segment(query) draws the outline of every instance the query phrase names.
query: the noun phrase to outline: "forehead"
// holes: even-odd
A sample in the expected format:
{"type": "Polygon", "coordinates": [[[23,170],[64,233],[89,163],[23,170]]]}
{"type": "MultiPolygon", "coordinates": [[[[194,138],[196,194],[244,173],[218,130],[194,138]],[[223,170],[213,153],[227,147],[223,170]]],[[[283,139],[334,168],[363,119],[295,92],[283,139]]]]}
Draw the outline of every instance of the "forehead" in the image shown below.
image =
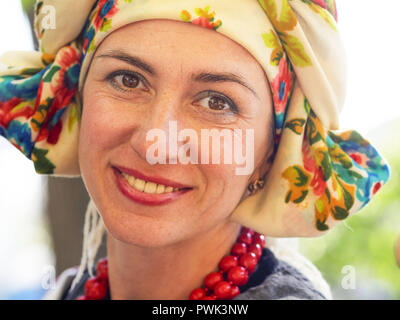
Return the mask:
{"type": "Polygon", "coordinates": [[[243,73],[261,72],[262,68],[251,54],[242,46],[226,36],[213,30],[203,27],[185,22],[163,19],[154,19],[135,22],[125,26],[111,33],[102,43],[97,50],[96,55],[112,50],[120,50],[138,56],[146,57],[150,63],[156,66],[172,67],[177,65],[188,70],[193,70],[193,68],[218,68],[219,71],[237,71],[243,73]]]}

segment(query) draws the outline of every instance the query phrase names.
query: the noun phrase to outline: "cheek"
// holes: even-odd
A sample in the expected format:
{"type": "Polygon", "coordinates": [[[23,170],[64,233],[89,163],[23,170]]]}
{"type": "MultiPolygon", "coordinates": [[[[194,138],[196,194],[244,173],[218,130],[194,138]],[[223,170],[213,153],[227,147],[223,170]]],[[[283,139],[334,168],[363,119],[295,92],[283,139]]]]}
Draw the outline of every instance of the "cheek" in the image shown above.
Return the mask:
{"type": "Polygon", "coordinates": [[[200,169],[206,177],[206,189],[203,198],[207,202],[206,215],[208,214],[212,215],[214,219],[218,216],[220,218],[226,218],[233,210],[240,200],[247,187],[248,180],[249,176],[243,175],[237,175],[235,171],[237,167],[236,165],[219,164],[221,165],[200,165],[200,169]]]}
{"type": "Polygon", "coordinates": [[[121,115],[113,110],[117,109],[114,103],[106,97],[100,97],[99,94],[92,94],[89,89],[84,99],[83,111],[82,116],[79,143],[79,161],[81,173],[89,192],[93,198],[97,198],[96,195],[101,188],[104,182],[102,176],[110,162],[114,150],[124,142],[124,125],[121,121],[121,115]]]}
{"type": "Polygon", "coordinates": [[[97,93],[94,87],[93,90],[88,90],[84,98],[83,114],[82,114],[80,138],[79,145],[79,153],[83,155],[86,154],[97,162],[101,159],[105,161],[109,160],[112,151],[121,145],[128,142],[135,125],[132,120],[132,114],[129,113],[129,109],[125,107],[123,103],[116,101],[100,91],[97,93]]]}
{"type": "Polygon", "coordinates": [[[81,125],[80,142],[81,148],[87,148],[87,152],[107,149],[107,147],[111,146],[113,141],[119,141],[115,138],[118,136],[118,118],[115,112],[110,112],[112,109],[112,105],[107,101],[103,99],[87,99],[84,104],[81,125]]]}

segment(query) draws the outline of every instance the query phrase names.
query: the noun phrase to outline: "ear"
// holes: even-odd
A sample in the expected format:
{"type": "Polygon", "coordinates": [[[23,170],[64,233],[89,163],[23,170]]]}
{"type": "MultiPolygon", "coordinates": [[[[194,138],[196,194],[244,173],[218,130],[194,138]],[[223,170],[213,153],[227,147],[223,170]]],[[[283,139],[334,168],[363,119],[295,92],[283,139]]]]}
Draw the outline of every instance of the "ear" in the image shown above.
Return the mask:
{"type": "MultiPolygon", "coordinates": [[[[262,159],[256,167],[251,176],[249,177],[248,184],[252,183],[256,180],[261,178],[265,178],[267,176],[272,165],[275,153],[273,148],[268,148],[268,149],[262,159]]],[[[239,202],[240,203],[250,195],[250,191],[246,188],[239,202]]]]}
{"type": "Polygon", "coordinates": [[[269,147],[271,148],[268,148],[263,158],[262,159],[257,165],[255,169],[249,179],[249,183],[253,183],[256,179],[265,178],[268,174],[273,162],[274,156],[275,155],[273,147],[269,147]]]}

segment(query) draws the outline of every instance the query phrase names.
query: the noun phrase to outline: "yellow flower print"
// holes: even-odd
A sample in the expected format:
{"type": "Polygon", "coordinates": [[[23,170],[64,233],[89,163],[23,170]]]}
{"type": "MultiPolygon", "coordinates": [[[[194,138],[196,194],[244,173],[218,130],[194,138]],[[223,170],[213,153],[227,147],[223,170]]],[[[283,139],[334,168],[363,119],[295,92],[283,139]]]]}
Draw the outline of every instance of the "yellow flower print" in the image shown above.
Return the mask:
{"type": "MultiPolygon", "coordinates": [[[[298,22],[296,17],[287,0],[283,0],[280,14],[278,18],[278,10],[276,0],[259,0],[259,2],[268,16],[276,31],[281,43],[293,64],[299,67],[303,67],[312,66],[312,62],[305,50],[304,47],[297,37],[290,34],[289,32],[295,29],[298,22]]],[[[264,42],[266,42],[266,46],[274,44],[274,39],[271,39],[270,35],[263,35],[264,42]]],[[[272,54],[271,61],[274,61],[279,53],[280,52],[275,50],[272,54]]]]}
{"type": "Polygon", "coordinates": [[[347,169],[352,167],[353,165],[353,163],[349,155],[344,152],[339,146],[336,144],[329,148],[329,153],[333,164],[334,163],[340,163],[343,167],[347,169]]]}
{"type": "Polygon", "coordinates": [[[204,17],[208,19],[209,20],[213,20],[214,16],[215,16],[215,12],[209,13],[210,6],[207,6],[203,9],[199,8],[195,8],[195,13],[200,17],[204,17]]]}
{"type": "Polygon", "coordinates": [[[71,103],[70,108],[70,113],[68,119],[68,128],[69,132],[72,132],[72,130],[75,124],[78,123],[78,119],[79,119],[81,115],[80,112],[80,107],[78,99],[77,101],[76,99],[75,103],[71,103]]]}
{"type": "Polygon", "coordinates": [[[262,34],[262,37],[267,48],[269,48],[274,49],[271,55],[270,60],[270,64],[276,66],[278,66],[280,61],[284,54],[283,49],[275,32],[271,30],[269,33],[262,34]]]}
{"type": "Polygon", "coordinates": [[[215,12],[214,11],[210,13],[209,11],[211,6],[207,6],[203,9],[199,8],[194,9],[195,13],[198,17],[194,19],[192,19],[192,17],[190,13],[186,10],[182,10],[180,14],[180,17],[182,21],[187,22],[205,27],[209,29],[217,30],[222,24],[221,20],[214,21],[215,12]]]}
{"type": "Polygon", "coordinates": [[[283,0],[281,11],[279,18],[278,17],[278,12],[276,2],[275,0],[259,0],[261,5],[266,12],[269,18],[274,26],[279,32],[283,32],[293,30],[297,24],[297,19],[294,13],[291,9],[287,1],[288,0],[283,0]]]}
{"type": "MultiPolygon", "coordinates": [[[[337,31],[336,22],[335,24],[335,19],[331,13],[326,9],[320,6],[309,0],[300,0],[304,3],[308,5],[309,5],[310,9],[322,17],[329,25],[333,30],[337,31]]],[[[335,5],[331,4],[330,6],[332,7],[335,5]]]]}
{"type": "Polygon", "coordinates": [[[186,10],[182,10],[181,14],[180,15],[181,20],[185,22],[190,22],[191,18],[191,14],[186,10]]]}
{"type": "Polygon", "coordinates": [[[288,120],[287,120],[284,127],[287,128],[291,129],[295,134],[300,135],[303,133],[304,126],[306,122],[306,120],[301,118],[294,118],[296,119],[288,120]]]}
{"type": "Polygon", "coordinates": [[[342,220],[346,218],[349,214],[349,209],[354,205],[355,186],[346,184],[342,181],[340,181],[338,177],[335,173],[332,177],[332,186],[334,193],[329,192],[328,188],[315,203],[315,217],[316,225],[317,229],[323,231],[328,229],[326,222],[329,216],[332,215],[335,220],[342,220]]]}
{"type": "Polygon", "coordinates": [[[298,165],[296,165],[288,168],[283,172],[282,176],[289,181],[289,190],[286,195],[285,200],[286,203],[291,202],[298,204],[302,202],[306,197],[308,193],[308,189],[311,179],[311,175],[298,165]]]}
{"type": "Polygon", "coordinates": [[[55,57],[55,55],[53,54],[46,53],[42,53],[41,60],[43,64],[47,66],[49,64],[54,61],[55,57]]]}
{"type": "Polygon", "coordinates": [[[305,133],[307,137],[310,142],[310,144],[313,144],[319,141],[325,141],[326,139],[326,135],[325,130],[321,122],[316,116],[314,112],[310,108],[309,112],[309,116],[307,122],[306,133],[305,133]]]}

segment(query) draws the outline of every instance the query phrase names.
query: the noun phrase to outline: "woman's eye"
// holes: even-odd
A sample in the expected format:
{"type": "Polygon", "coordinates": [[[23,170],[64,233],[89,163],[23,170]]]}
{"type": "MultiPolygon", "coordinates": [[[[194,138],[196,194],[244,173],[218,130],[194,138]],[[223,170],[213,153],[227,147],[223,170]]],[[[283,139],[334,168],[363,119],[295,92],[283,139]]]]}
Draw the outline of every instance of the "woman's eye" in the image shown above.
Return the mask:
{"type": "Polygon", "coordinates": [[[211,92],[206,92],[208,96],[199,100],[198,100],[200,105],[206,108],[216,111],[226,111],[237,112],[237,108],[235,104],[228,98],[223,96],[217,95],[216,94],[211,92]]]}
{"type": "Polygon", "coordinates": [[[136,74],[131,72],[118,71],[113,73],[111,73],[108,77],[107,75],[107,80],[116,88],[122,90],[128,90],[142,88],[147,88],[144,84],[144,80],[140,76],[136,74]]]}
{"type": "Polygon", "coordinates": [[[139,84],[140,80],[136,77],[132,75],[123,75],[121,79],[122,84],[126,87],[131,88],[135,88],[139,84]]]}

